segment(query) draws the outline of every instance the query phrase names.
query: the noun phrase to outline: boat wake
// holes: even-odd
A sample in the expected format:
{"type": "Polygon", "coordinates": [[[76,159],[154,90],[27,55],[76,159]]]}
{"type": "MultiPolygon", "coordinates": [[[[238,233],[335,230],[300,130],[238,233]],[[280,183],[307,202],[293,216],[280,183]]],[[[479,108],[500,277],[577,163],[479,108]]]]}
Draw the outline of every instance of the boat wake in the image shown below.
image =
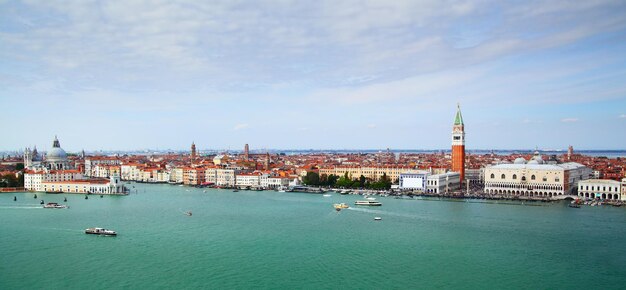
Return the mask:
{"type": "Polygon", "coordinates": [[[346,209],[343,210],[348,210],[353,211],[367,213],[382,215],[389,216],[395,216],[400,217],[417,219],[421,219],[421,217],[416,215],[406,214],[393,212],[389,212],[380,210],[369,209],[356,207],[350,207],[346,209]]]}
{"type": "Polygon", "coordinates": [[[21,206],[19,205],[15,206],[10,206],[0,205],[0,208],[3,209],[42,209],[44,208],[40,205],[36,206],[32,205],[25,205],[21,206]]]}

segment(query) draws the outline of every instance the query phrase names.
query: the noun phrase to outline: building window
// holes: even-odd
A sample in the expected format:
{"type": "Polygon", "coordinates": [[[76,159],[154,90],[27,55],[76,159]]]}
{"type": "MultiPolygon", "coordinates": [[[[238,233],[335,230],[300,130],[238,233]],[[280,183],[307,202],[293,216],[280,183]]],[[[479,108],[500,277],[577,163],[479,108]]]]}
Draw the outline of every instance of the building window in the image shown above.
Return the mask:
{"type": "Polygon", "coordinates": [[[512,177],[515,181],[517,179],[517,175],[515,174],[514,173],[512,177]]]}
{"type": "Polygon", "coordinates": [[[493,179],[495,179],[495,175],[493,174],[491,174],[490,178],[493,179]]]}
{"type": "Polygon", "coordinates": [[[531,180],[535,180],[536,179],[535,175],[531,175],[531,180]]]}
{"type": "Polygon", "coordinates": [[[526,181],[526,177],[524,176],[522,176],[521,180],[524,181],[526,181]]]}
{"type": "Polygon", "coordinates": [[[501,178],[501,179],[505,179],[506,178],[504,173],[503,175],[502,173],[501,178]]]}
{"type": "Polygon", "coordinates": [[[555,182],[560,182],[560,180],[557,176],[557,178],[555,178],[555,182]]]}

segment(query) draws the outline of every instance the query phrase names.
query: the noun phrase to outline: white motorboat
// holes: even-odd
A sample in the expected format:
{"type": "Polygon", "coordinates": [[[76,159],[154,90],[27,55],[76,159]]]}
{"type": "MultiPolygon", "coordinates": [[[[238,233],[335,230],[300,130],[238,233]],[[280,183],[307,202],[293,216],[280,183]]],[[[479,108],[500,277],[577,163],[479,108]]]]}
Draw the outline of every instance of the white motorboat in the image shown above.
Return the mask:
{"type": "Polygon", "coordinates": [[[107,236],[116,236],[117,234],[115,231],[102,228],[94,227],[96,228],[91,228],[85,229],[85,233],[87,234],[91,234],[107,236]]]}
{"type": "Polygon", "coordinates": [[[53,208],[60,209],[69,207],[65,205],[52,202],[46,204],[45,205],[44,203],[43,208],[53,208]]]}
{"type": "Polygon", "coordinates": [[[379,201],[365,200],[360,200],[355,202],[355,205],[370,206],[382,206],[382,203],[378,202],[379,201]]]}

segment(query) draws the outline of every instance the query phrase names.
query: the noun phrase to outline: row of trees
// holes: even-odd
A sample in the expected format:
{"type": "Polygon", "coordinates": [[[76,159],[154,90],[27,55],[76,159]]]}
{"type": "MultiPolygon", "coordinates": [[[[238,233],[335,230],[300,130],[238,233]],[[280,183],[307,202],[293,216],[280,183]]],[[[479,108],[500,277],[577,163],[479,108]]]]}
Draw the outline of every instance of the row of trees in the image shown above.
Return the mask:
{"type": "Polygon", "coordinates": [[[14,173],[6,173],[8,174],[0,175],[0,187],[23,187],[24,185],[24,175],[20,173],[19,177],[16,177],[14,173]]]}
{"type": "Polygon", "coordinates": [[[345,188],[356,188],[379,189],[390,189],[392,183],[388,176],[384,173],[382,177],[378,180],[372,180],[362,175],[358,179],[353,179],[346,173],[340,177],[333,174],[328,176],[325,174],[320,175],[315,172],[308,172],[306,176],[302,179],[304,184],[312,186],[325,186],[345,188]]]}

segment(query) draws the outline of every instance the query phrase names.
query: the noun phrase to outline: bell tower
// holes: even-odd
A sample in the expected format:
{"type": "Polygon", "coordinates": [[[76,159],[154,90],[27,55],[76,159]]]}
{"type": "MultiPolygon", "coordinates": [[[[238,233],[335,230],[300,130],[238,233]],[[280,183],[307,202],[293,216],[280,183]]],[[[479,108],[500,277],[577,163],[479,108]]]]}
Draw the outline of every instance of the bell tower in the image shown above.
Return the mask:
{"type": "Polygon", "coordinates": [[[452,171],[461,173],[460,174],[461,185],[464,181],[465,161],[465,135],[463,119],[461,114],[460,105],[461,104],[457,104],[457,110],[453,126],[452,137],[452,171]]]}

